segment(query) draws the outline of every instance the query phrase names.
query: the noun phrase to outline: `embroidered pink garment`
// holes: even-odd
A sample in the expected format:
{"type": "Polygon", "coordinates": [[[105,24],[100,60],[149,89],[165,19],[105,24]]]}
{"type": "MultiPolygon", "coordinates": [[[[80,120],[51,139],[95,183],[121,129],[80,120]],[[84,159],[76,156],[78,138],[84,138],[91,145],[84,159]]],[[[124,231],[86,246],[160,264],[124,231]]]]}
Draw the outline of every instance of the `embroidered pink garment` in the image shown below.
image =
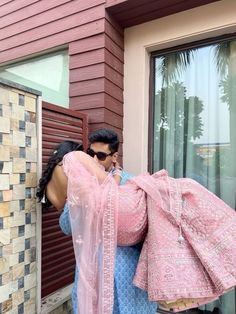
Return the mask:
{"type": "Polygon", "coordinates": [[[122,245],[130,245],[145,239],[134,281],[135,285],[148,291],[150,301],[166,302],[162,304],[176,312],[212,301],[236,285],[236,213],[222,201],[213,194],[191,179],[175,179],[168,177],[167,172],[163,170],[153,175],[146,174],[138,176],[123,186],[117,186],[112,177],[107,175],[92,158],[81,152],[74,152],[66,155],[64,159],[64,170],[68,178],[68,202],[70,209],[74,247],[79,270],[78,295],[78,306],[80,314],[111,314],[113,306],[113,274],[115,250],[117,244],[122,245]]]}

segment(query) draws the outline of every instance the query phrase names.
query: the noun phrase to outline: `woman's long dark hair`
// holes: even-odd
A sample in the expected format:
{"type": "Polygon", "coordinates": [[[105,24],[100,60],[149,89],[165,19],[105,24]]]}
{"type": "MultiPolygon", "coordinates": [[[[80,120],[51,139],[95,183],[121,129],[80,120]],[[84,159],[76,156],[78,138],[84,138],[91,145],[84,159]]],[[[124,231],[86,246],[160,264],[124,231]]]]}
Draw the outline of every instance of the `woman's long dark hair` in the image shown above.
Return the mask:
{"type": "Polygon", "coordinates": [[[61,162],[64,156],[65,155],[70,152],[75,151],[82,151],[83,149],[83,145],[72,141],[66,140],[58,145],[54,151],[47,164],[46,168],[43,172],[41,179],[40,178],[38,189],[36,195],[39,201],[43,200],[42,204],[43,208],[51,207],[51,203],[47,198],[45,191],[46,193],[46,187],[52,176],[53,171],[56,166],[57,165],[61,162]]]}

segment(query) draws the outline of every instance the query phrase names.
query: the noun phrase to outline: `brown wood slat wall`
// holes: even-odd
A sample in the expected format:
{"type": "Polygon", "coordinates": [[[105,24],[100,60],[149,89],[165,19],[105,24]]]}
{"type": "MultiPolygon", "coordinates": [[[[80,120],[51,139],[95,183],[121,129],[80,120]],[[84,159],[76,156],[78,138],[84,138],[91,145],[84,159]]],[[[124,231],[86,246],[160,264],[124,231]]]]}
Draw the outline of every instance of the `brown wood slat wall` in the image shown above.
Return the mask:
{"type": "MultiPolygon", "coordinates": [[[[123,86],[124,44],[123,31],[109,15],[105,12],[104,27],[104,33],[95,35],[90,37],[75,41],[69,45],[70,63],[70,108],[89,114],[89,127],[91,131],[101,127],[108,127],[114,129],[119,135],[122,143],[123,115],[123,86]]],[[[122,156],[122,145],[119,152],[122,156]]]]}
{"type": "Polygon", "coordinates": [[[29,0],[11,1],[4,0],[3,9],[0,19],[0,64],[29,56],[62,47],[68,47],[70,64],[70,108],[74,110],[88,114],[90,131],[100,127],[107,127],[114,128],[119,134],[122,141],[123,115],[123,68],[124,58],[123,31],[106,12],[105,8],[106,0],[43,0],[30,2],[29,0]],[[24,7],[20,7],[19,2],[24,2],[24,7]]]}
{"type": "MultiPolygon", "coordinates": [[[[44,211],[42,215],[42,297],[43,297],[73,282],[75,265],[74,254],[71,237],[63,234],[59,226],[59,221],[60,213],[55,209],[51,208],[44,211]]],[[[87,144],[88,130],[87,116],[74,111],[43,102],[42,119],[42,123],[43,127],[42,134],[43,139],[42,143],[43,153],[43,170],[56,145],[64,140],[74,140],[75,142],[82,143],[86,148],[87,144]]]]}

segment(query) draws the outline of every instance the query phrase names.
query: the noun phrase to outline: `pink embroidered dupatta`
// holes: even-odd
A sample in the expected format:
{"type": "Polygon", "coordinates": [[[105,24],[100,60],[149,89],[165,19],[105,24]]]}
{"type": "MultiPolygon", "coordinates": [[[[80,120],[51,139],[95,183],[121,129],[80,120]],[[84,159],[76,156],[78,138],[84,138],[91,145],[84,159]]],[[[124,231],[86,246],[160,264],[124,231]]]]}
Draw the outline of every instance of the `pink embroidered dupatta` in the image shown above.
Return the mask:
{"type": "Polygon", "coordinates": [[[161,171],[152,176],[148,175],[140,175],[124,186],[118,187],[110,176],[106,176],[93,159],[80,152],[68,154],[64,159],[64,169],[68,179],[68,202],[70,209],[74,245],[76,260],[79,268],[78,301],[79,314],[111,314],[113,305],[113,276],[115,249],[116,245],[130,245],[145,239],[134,281],[135,285],[148,291],[149,299],[153,301],[159,301],[165,308],[179,311],[212,301],[232,287],[236,285],[236,213],[222,201],[193,180],[169,178],[166,171],[161,171]]]}
{"type": "Polygon", "coordinates": [[[91,314],[112,313],[113,303],[113,292],[114,278],[113,274],[117,232],[117,214],[118,200],[117,185],[111,177],[105,173],[93,159],[78,151],[76,159],[76,154],[70,153],[65,156],[63,162],[63,169],[68,178],[68,187],[67,202],[69,207],[74,249],[76,259],[76,263],[79,270],[79,276],[77,289],[78,301],[78,309],[80,314],[91,314]],[[84,164],[88,165],[85,168],[84,164]]]}

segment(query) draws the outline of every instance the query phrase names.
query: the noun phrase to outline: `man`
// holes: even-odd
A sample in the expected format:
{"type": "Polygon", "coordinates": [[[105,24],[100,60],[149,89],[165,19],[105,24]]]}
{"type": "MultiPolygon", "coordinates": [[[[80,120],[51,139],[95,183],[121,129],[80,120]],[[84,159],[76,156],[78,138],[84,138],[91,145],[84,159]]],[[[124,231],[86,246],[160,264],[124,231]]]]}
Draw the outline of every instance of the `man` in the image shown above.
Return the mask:
{"type": "MultiPolygon", "coordinates": [[[[152,314],[156,313],[156,304],[148,301],[148,297],[146,292],[136,287],[132,283],[139,257],[142,246],[141,242],[140,244],[129,247],[117,247],[114,278],[115,276],[114,287],[114,303],[113,314],[152,314]]],[[[109,172],[114,171],[118,156],[119,140],[117,135],[113,130],[107,129],[100,129],[90,134],[89,139],[89,146],[87,153],[98,160],[100,164],[104,166],[105,170],[109,172]]],[[[71,229],[68,208],[66,205],[60,219],[60,224],[61,228],[65,234],[71,234],[71,229]]],[[[77,289],[78,269],[76,269],[75,280],[72,292],[72,301],[74,314],[78,314],[77,303],[77,289]]],[[[122,170],[120,184],[123,184],[132,176],[122,170]]]]}

